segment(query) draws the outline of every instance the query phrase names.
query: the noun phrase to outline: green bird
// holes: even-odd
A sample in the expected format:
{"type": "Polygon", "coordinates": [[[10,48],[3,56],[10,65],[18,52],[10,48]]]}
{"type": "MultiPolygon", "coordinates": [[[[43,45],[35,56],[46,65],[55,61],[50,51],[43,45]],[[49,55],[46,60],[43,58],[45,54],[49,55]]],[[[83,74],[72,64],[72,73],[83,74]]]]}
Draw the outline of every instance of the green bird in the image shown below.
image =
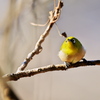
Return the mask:
{"type": "Polygon", "coordinates": [[[84,57],[86,52],[83,46],[79,40],[77,38],[70,36],[71,37],[67,37],[61,46],[60,50],[58,55],[61,60],[67,64],[65,65],[69,65],[71,63],[75,63],[81,60],[82,58],[83,60],[83,56],[84,57]]]}

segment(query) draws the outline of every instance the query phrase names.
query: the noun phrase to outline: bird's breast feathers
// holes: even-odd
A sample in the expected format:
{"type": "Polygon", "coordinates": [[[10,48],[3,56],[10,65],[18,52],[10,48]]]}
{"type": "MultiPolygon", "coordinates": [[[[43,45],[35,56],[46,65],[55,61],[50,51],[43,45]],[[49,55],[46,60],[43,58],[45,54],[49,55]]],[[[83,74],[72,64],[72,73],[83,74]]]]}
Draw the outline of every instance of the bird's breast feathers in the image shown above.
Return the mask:
{"type": "Polygon", "coordinates": [[[75,52],[74,52],[70,50],[71,51],[66,53],[62,50],[61,49],[58,55],[62,61],[71,63],[75,63],[79,61],[84,57],[85,53],[85,50],[82,46],[82,48],[78,50],[75,52]]]}

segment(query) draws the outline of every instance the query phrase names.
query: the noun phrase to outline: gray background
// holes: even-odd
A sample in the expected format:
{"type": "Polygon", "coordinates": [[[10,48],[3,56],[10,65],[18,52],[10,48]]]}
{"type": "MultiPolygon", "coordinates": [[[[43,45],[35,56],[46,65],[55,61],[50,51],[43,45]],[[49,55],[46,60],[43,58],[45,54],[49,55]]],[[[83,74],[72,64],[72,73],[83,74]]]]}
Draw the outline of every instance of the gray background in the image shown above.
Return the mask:
{"type": "MultiPolygon", "coordinates": [[[[0,0],[0,66],[5,73],[15,72],[29,52],[33,50],[34,46],[40,35],[44,32],[45,28],[46,27],[37,27],[30,25],[30,22],[38,23],[43,24],[47,21],[49,15],[48,12],[53,9],[53,0],[20,0],[11,2],[10,0],[0,0]]],[[[37,75],[30,78],[24,78],[14,82],[9,82],[12,86],[15,91],[21,99],[22,100],[100,100],[100,67],[98,66],[86,66],[88,67],[83,67],[70,69],[66,71],[60,71],[50,72],[42,74],[37,75]]],[[[74,36],[78,38],[82,43],[86,50],[87,51],[85,57],[87,60],[91,60],[100,59],[100,44],[99,46],[100,40],[100,0],[63,0],[64,4],[60,18],[57,22],[58,27],[61,32],[66,32],[68,36],[74,36]]],[[[35,56],[28,66],[27,69],[44,66],[50,64],[55,64],[64,63],[57,57],[59,50],[60,46],[65,38],[61,37],[60,37],[55,26],[54,26],[50,32],[50,34],[46,39],[42,46],[43,46],[43,50],[42,53],[37,56],[35,56]]]]}

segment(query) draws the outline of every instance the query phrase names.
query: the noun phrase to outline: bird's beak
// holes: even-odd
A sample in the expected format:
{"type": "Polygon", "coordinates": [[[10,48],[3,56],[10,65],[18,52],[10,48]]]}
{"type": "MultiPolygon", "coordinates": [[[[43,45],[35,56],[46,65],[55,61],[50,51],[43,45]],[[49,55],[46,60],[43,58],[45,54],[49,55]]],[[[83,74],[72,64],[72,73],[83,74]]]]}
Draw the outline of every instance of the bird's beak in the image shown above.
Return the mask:
{"type": "Polygon", "coordinates": [[[69,42],[73,43],[72,39],[68,39],[69,42]]]}
{"type": "Polygon", "coordinates": [[[68,41],[71,41],[71,39],[68,39],[68,41]]]}

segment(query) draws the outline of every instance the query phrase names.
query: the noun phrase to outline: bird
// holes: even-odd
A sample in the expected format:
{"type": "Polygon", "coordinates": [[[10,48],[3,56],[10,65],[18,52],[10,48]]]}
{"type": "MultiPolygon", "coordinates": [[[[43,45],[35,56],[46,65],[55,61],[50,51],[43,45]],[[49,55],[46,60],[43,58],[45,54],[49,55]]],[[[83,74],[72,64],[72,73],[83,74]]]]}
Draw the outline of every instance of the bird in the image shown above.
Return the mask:
{"type": "Polygon", "coordinates": [[[66,37],[66,38],[62,44],[60,48],[60,50],[58,54],[58,55],[62,62],[63,60],[64,64],[66,64],[67,67],[71,64],[78,62],[83,59],[83,58],[85,55],[86,51],[83,46],[81,42],[76,38],[72,36],[68,36],[70,37],[66,37]]]}

